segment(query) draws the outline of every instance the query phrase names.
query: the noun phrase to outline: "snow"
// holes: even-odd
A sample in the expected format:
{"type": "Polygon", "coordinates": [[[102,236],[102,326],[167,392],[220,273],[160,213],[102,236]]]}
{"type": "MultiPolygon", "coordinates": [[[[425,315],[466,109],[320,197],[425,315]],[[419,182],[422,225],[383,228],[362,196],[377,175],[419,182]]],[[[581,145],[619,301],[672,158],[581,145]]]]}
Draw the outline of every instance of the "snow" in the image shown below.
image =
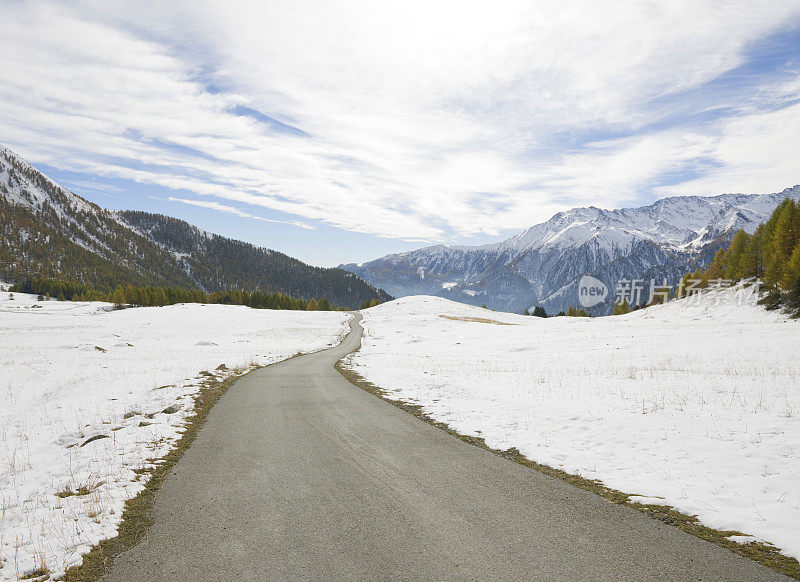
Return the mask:
{"type": "Polygon", "coordinates": [[[453,288],[457,286],[459,284],[456,282],[445,282],[443,283],[442,284],[442,288],[446,290],[452,289],[453,288]]]}
{"type": "Polygon", "coordinates": [[[514,256],[528,251],[552,248],[567,249],[579,246],[597,237],[600,249],[609,252],[615,248],[630,249],[636,241],[651,240],[657,243],[678,248],[702,246],[702,235],[710,231],[719,232],[742,228],[752,233],[760,221],[766,220],[778,204],[786,197],[800,199],[800,185],[778,193],[755,195],[727,194],[712,197],[690,196],[667,197],[647,206],[614,210],[604,210],[593,207],[573,209],[558,213],[545,223],[538,224],[500,244],[497,248],[514,256]],[[687,245],[686,238],[691,238],[692,242],[687,245]]]}
{"type": "MultiPolygon", "coordinates": [[[[7,188],[6,196],[10,202],[26,206],[33,207],[46,201],[52,204],[53,200],[36,184],[27,177],[17,173],[18,182],[12,182],[10,174],[13,163],[18,165],[23,171],[38,174],[53,187],[65,194],[73,211],[92,214],[97,212],[96,208],[80,197],[73,194],[42,174],[25,160],[4,146],[0,145],[0,186],[7,188]]],[[[67,216],[62,208],[54,204],[53,207],[59,217],[76,224],[75,220],[67,216]]]]}
{"type": "Polygon", "coordinates": [[[203,370],[221,379],[237,368],[248,369],[335,344],[346,331],[347,314],[339,312],[315,312],[252,310],[245,307],[191,304],[157,308],[138,308],[115,311],[103,303],[40,302],[32,295],[0,293],[0,580],[14,580],[44,563],[56,578],[100,540],[114,536],[126,501],[144,488],[135,471],[164,456],[180,436],[203,370]],[[59,498],[56,493],[87,486],[89,494],[59,498]],[[181,408],[174,414],[162,412],[173,404],[181,408]],[[87,443],[88,438],[100,435],[107,437],[87,443]],[[215,370],[222,363],[229,371],[215,370]]]}
{"type": "Polygon", "coordinates": [[[397,399],[420,404],[430,416],[466,434],[484,437],[489,446],[499,449],[515,447],[530,459],[591,479],[599,479],[608,486],[635,495],[638,502],[669,504],[714,528],[737,531],[769,542],[800,559],[800,357],[800,323],[783,315],[732,301],[734,290],[725,290],[615,317],[543,319],[490,311],[434,297],[408,297],[364,311],[365,336],[362,349],[347,359],[353,369],[397,399]]]}

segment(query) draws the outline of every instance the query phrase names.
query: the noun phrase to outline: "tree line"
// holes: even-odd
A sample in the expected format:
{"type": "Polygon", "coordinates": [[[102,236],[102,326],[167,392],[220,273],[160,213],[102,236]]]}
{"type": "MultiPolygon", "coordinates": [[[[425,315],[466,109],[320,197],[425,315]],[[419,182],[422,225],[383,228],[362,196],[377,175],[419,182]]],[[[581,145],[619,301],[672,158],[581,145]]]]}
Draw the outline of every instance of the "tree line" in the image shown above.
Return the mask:
{"type": "MultiPolygon", "coordinates": [[[[555,317],[560,317],[564,316],[573,317],[592,317],[585,309],[581,308],[577,309],[571,305],[566,312],[562,310],[555,314],[555,317]]],[[[544,318],[553,317],[541,306],[536,306],[532,312],[527,309],[523,312],[524,315],[544,318]]]]}
{"type": "Polygon", "coordinates": [[[800,204],[787,197],[775,210],[767,221],[761,223],[751,235],[742,230],[736,233],[727,248],[718,250],[714,259],[707,269],[698,269],[685,275],[679,287],[679,297],[692,292],[694,287],[707,288],[716,281],[736,281],[746,279],[761,279],[765,293],[761,303],[772,309],[786,307],[800,316],[800,204]],[[689,281],[694,281],[697,285],[690,285],[689,281]]]}
{"type": "MultiPolygon", "coordinates": [[[[235,305],[242,305],[258,309],[322,311],[342,311],[347,309],[332,305],[327,298],[304,300],[281,293],[266,293],[259,291],[250,292],[238,289],[208,293],[195,289],[187,289],[175,287],[134,286],[136,285],[118,286],[112,291],[106,292],[94,288],[82,282],[40,278],[30,278],[12,286],[9,291],[39,295],[42,299],[49,298],[73,301],[103,301],[113,303],[116,307],[133,306],[163,306],[181,303],[201,303],[235,305]]],[[[362,309],[379,304],[376,298],[362,303],[362,309]]]]}

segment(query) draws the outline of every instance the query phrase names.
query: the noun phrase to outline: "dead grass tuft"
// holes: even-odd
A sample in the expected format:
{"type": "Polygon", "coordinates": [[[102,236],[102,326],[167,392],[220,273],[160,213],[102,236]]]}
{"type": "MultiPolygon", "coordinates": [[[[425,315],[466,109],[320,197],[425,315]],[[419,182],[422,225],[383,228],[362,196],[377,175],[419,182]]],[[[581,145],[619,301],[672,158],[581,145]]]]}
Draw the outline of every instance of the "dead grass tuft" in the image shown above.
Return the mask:
{"type": "Polygon", "coordinates": [[[440,315],[439,317],[446,319],[455,321],[459,321],[481,323],[498,325],[502,325],[513,326],[518,324],[503,322],[486,318],[459,316],[440,315]]]}

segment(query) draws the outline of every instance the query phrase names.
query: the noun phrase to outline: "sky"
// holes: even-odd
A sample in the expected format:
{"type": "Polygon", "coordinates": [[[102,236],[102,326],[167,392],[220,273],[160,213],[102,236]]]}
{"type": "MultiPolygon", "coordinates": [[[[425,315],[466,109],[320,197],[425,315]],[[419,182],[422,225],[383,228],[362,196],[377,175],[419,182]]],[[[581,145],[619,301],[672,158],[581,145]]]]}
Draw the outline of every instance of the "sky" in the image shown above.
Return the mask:
{"type": "Polygon", "coordinates": [[[795,0],[736,1],[602,2],[337,1],[247,2],[205,0],[154,2],[0,0],[0,142],[76,193],[106,208],[143,210],[177,216],[210,231],[273,248],[321,267],[362,261],[431,244],[480,244],[501,240],[571,207],[593,205],[605,208],[639,206],[668,195],[776,192],[800,183],[800,4],[795,0]]]}

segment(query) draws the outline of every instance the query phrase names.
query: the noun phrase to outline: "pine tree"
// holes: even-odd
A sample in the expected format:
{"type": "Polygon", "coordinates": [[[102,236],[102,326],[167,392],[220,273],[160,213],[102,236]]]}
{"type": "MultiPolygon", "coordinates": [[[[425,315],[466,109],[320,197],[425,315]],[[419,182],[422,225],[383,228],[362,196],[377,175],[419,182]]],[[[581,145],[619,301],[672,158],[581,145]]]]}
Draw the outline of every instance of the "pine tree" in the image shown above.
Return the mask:
{"type": "Polygon", "coordinates": [[[724,279],[728,265],[728,252],[724,249],[719,249],[716,253],[713,261],[710,267],[706,270],[707,279],[724,279]]]}
{"type": "Polygon", "coordinates": [[[764,224],[762,223],[756,229],[748,241],[739,264],[742,278],[759,278],[763,277],[764,270],[763,249],[763,242],[764,224]]]}
{"type": "Polygon", "coordinates": [[[800,212],[793,200],[787,198],[787,203],[782,207],[776,223],[773,238],[773,252],[780,255],[783,261],[788,261],[792,253],[800,238],[800,232],[798,232],[798,224],[800,224],[800,212]]]}
{"type": "Polygon", "coordinates": [[[796,281],[800,280],[800,244],[797,244],[783,270],[781,280],[782,287],[787,290],[793,289],[796,281]]]}
{"type": "Polygon", "coordinates": [[[306,309],[308,311],[315,311],[319,309],[319,307],[318,303],[315,298],[312,298],[308,303],[306,309]]]}
{"type": "Polygon", "coordinates": [[[630,313],[631,309],[626,297],[624,298],[622,303],[616,303],[612,311],[612,315],[621,315],[625,314],[630,313]]]}
{"type": "Polygon", "coordinates": [[[727,264],[725,268],[725,278],[730,279],[738,279],[742,277],[741,262],[750,238],[748,234],[741,228],[734,236],[727,252],[727,264]]]}
{"type": "Polygon", "coordinates": [[[125,293],[122,286],[117,286],[113,293],[112,297],[112,301],[115,307],[119,309],[125,306],[126,300],[125,293]]]}
{"type": "Polygon", "coordinates": [[[153,305],[158,306],[163,306],[167,304],[167,298],[164,289],[159,287],[154,290],[153,297],[153,305]]]}
{"type": "Polygon", "coordinates": [[[780,253],[774,252],[774,248],[769,262],[766,267],[764,275],[764,284],[769,288],[777,287],[783,276],[785,261],[780,253]]]}
{"type": "Polygon", "coordinates": [[[796,317],[800,316],[800,277],[798,277],[789,289],[789,291],[786,295],[785,305],[794,312],[792,317],[796,317]]]}
{"type": "Polygon", "coordinates": [[[693,275],[692,273],[686,273],[681,279],[676,290],[676,298],[684,298],[687,294],[687,289],[691,283],[693,275]]]}

